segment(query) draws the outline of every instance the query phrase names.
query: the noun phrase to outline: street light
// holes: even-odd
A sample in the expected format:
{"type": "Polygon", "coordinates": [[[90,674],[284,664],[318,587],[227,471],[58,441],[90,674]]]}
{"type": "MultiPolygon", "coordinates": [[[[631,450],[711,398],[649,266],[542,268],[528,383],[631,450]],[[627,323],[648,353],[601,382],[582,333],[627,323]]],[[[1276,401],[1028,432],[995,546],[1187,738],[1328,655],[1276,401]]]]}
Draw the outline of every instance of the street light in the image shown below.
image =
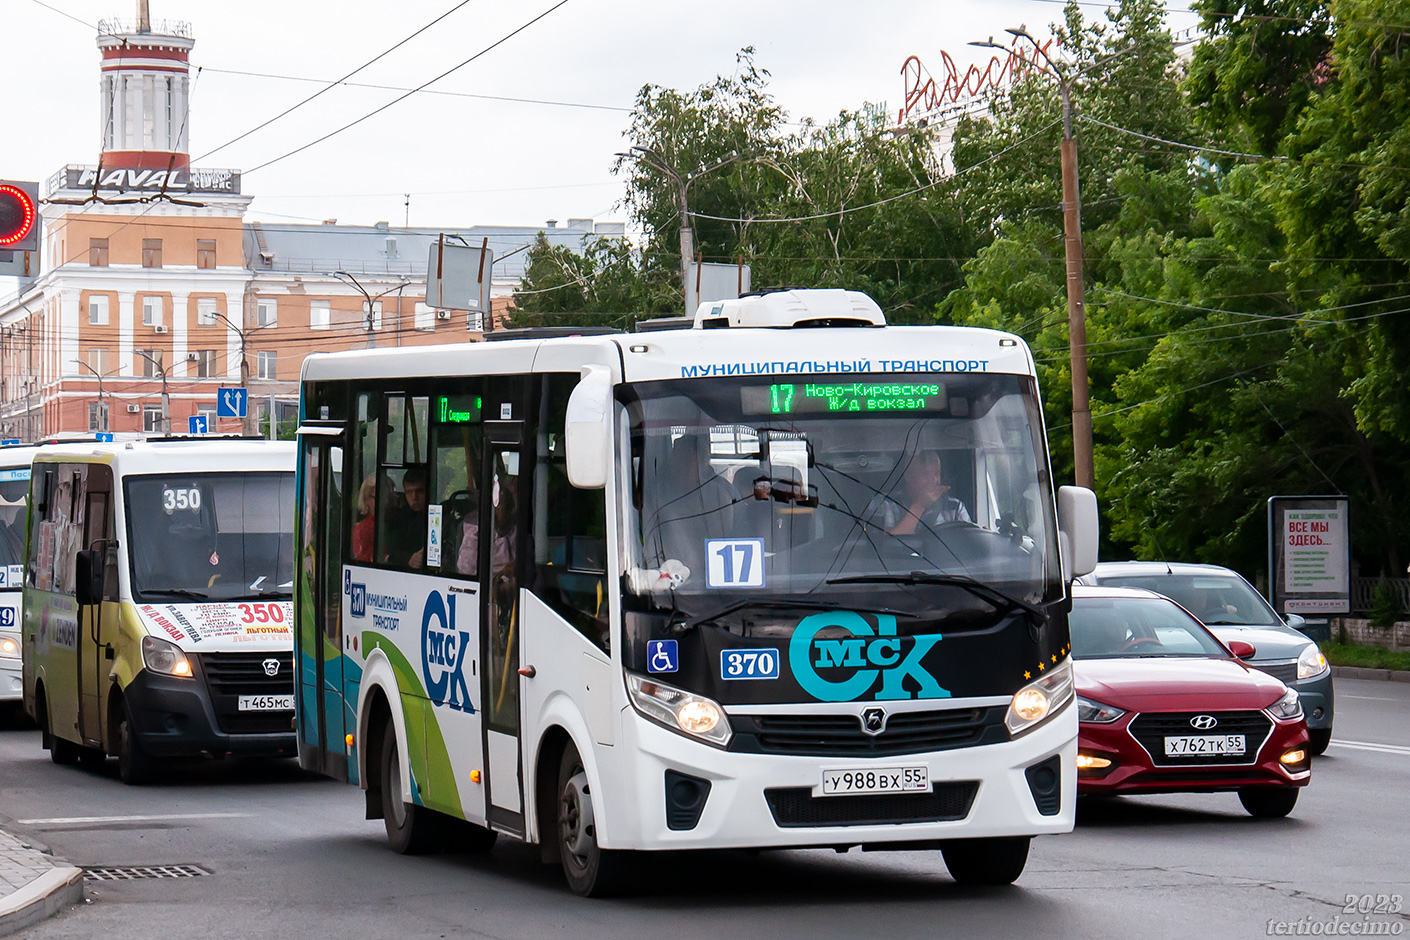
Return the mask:
{"type": "Polygon", "coordinates": [[[160,361],[134,348],[133,352],[150,362],[157,370],[162,383],[162,422],[165,433],[169,436],[171,432],[169,412],[169,397],[167,383],[167,373],[160,361]]]}
{"type": "Polygon", "coordinates": [[[631,146],[628,153],[618,153],[619,157],[638,160],[668,176],[676,184],[677,208],[681,219],[680,236],[681,266],[686,316],[693,317],[699,304],[695,287],[690,275],[690,265],[694,258],[693,229],[688,204],[688,188],[692,182],[746,157],[732,151],[724,158],[709,166],[703,166],[693,172],[683,175],[667,164],[664,158],[655,150],[642,146],[631,146]]]}
{"type": "MultiPolygon", "coordinates": [[[[1064,231],[1072,388],[1072,418],[1075,483],[1095,491],[1092,424],[1090,406],[1084,297],[1084,272],[1080,196],[1078,188],[1076,143],[1072,135],[1071,82],[1086,71],[1132,51],[1135,47],[1128,47],[1097,60],[1070,74],[1067,66],[1052,58],[1035,38],[1022,26],[1005,32],[1031,43],[1035,51],[1048,65],[1043,71],[1051,74],[1058,84],[1063,109],[1063,138],[1061,144],[1061,175],[1064,216],[1064,231]]],[[[969,42],[973,46],[1001,50],[1013,55],[1013,50],[995,42],[991,36],[987,41],[969,42]]]]}
{"type": "MultiPolygon", "coordinates": [[[[216,310],[207,310],[207,314],[211,315],[226,323],[228,327],[236,332],[240,342],[240,381],[241,387],[248,389],[249,383],[249,373],[247,357],[247,328],[236,324],[225,315],[216,310]]],[[[242,432],[248,435],[252,433],[251,427],[252,413],[248,408],[243,422],[242,432]]]]}
{"type": "Polygon", "coordinates": [[[84,367],[94,374],[97,379],[99,392],[100,416],[102,426],[100,430],[104,432],[109,431],[109,411],[105,400],[103,384],[104,375],[100,373],[84,360],[75,358],[70,361],[84,367]]]}
{"type": "Polygon", "coordinates": [[[374,302],[384,296],[394,291],[401,292],[412,282],[404,275],[400,284],[375,295],[370,294],[352,274],[344,271],[334,271],[333,275],[347,280],[362,294],[366,300],[365,324],[368,340],[368,348],[376,348],[374,325],[374,302]]]}

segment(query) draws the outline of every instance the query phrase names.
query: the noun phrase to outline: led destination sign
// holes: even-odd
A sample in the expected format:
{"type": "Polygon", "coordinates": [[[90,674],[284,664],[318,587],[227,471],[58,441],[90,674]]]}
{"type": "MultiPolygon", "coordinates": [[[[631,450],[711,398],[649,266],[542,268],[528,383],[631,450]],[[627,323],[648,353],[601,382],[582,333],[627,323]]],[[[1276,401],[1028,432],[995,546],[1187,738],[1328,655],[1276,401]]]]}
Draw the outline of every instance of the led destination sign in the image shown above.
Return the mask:
{"type": "Polygon", "coordinates": [[[478,422],[481,417],[482,400],[480,396],[470,395],[438,396],[437,403],[438,420],[442,424],[465,424],[478,422]]]}
{"type": "Polygon", "coordinates": [[[877,414],[890,412],[943,411],[947,409],[945,385],[938,383],[874,382],[854,382],[850,383],[796,383],[746,387],[741,390],[741,407],[746,415],[845,412],[877,414]]]}

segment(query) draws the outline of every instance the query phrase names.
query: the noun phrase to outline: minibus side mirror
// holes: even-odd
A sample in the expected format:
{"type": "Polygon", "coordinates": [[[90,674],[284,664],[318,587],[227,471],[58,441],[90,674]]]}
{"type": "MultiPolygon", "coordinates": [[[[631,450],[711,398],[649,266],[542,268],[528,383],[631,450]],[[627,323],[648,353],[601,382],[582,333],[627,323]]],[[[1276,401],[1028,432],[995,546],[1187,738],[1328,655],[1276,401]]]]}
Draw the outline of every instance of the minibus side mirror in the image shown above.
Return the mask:
{"type": "Polygon", "coordinates": [[[604,488],[608,476],[611,451],[612,377],[609,369],[600,365],[585,365],[582,370],[582,378],[571,394],[566,409],[565,457],[568,476],[573,486],[584,489],[604,488]]]}
{"type": "Polygon", "coordinates": [[[1098,557],[1099,525],[1095,492],[1087,488],[1076,486],[1061,486],[1058,493],[1058,523],[1063,581],[1068,584],[1075,578],[1089,573],[1096,568],[1098,557]]]}
{"type": "Polygon", "coordinates": [[[75,593],[77,602],[81,607],[102,603],[104,592],[104,572],[103,551],[95,549],[77,551],[75,561],[75,593]]]}

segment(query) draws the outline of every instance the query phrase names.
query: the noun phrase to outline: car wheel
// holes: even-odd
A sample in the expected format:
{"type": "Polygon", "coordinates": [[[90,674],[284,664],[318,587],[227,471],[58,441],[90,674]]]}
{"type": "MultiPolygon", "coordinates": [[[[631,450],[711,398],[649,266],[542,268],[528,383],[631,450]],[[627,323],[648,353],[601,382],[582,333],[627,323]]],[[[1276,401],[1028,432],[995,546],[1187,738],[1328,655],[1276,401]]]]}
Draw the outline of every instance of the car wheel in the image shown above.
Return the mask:
{"type": "Polygon", "coordinates": [[[594,804],[590,785],[578,753],[569,745],[562,758],[558,781],[557,821],[560,857],[566,880],[574,893],[587,897],[604,897],[621,891],[628,879],[629,857],[625,852],[602,849],[597,842],[594,804]]]}
{"type": "Polygon", "coordinates": [[[120,780],[129,785],[139,785],[149,782],[153,775],[153,759],[143,748],[137,737],[129,706],[124,701],[118,732],[119,742],[118,765],[120,780]]]}
{"type": "Polygon", "coordinates": [[[433,853],[443,846],[449,818],[421,806],[408,802],[402,789],[399,750],[393,719],[388,718],[383,729],[380,766],[384,824],[390,846],[398,853],[412,855],[433,853]]]}
{"type": "Polygon", "coordinates": [[[1030,837],[1011,837],[957,840],[946,843],[942,849],[945,864],[951,875],[958,883],[966,885],[1009,885],[1018,878],[1025,867],[1030,845],[1030,837]]]}
{"type": "Polygon", "coordinates": [[[1238,791],[1239,800],[1249,814],[1258,818],[1279,818],[1287,816],[1293,809],[1298,799],[1299,789],[1294,787],[1264,787],[1260,788],[1246,788],[1238,791]]]}
{"type": "Polygon", "coordinates": [[[1331,742],[1332,731],[1329,727],[1328,729],[1309,729],[1309,751],[1314,756],[1319,756],[1325,753],[1331,742]]]}

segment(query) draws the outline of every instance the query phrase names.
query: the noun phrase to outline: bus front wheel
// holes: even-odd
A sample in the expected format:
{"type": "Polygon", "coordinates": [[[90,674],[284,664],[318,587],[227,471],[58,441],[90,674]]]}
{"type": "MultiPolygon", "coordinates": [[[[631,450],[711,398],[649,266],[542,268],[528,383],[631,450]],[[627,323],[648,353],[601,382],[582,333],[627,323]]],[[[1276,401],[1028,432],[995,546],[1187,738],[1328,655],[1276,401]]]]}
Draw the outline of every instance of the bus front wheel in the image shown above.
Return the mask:
{"type": "Polygon", "coordinates": [[[1004,885],[1013,883],[1022,872],[1026,864],[1030,842],[1028,837],[994,838],[954,840],[943,846],[942,852],[946,866],[955,881],[964,885],[1004,885]]]}
{"type": "Polygon", "coordinates": [[[150,781],[153,774],[153,759],[143,748],[137,737],[136,731],[129,706],[123,701],[118,733],[118,767],[120,780],[129,785],[140,785],[150,781]]]}
{"type": "Polygon", "coordinates": [[[389,717],[383,729],[380,767],[384,825],[390,846],[398,853],[412,855],[433,853],[441,847],[445,830],[438,827],[437,814],[427,808],[410,803],[403,792],[399,752],[395,726],[389,717]]]}
{"type": "Polygon", "coordinates": [[[587,897],[603,897],[622,891],[628,876],[628,853],[603,849],[598,845],[593,796],[585,770],[576,750],[570,744],[563,754],[558,780],[557,825],[561,863],[569,886],[574,893],[587,897]]]}

